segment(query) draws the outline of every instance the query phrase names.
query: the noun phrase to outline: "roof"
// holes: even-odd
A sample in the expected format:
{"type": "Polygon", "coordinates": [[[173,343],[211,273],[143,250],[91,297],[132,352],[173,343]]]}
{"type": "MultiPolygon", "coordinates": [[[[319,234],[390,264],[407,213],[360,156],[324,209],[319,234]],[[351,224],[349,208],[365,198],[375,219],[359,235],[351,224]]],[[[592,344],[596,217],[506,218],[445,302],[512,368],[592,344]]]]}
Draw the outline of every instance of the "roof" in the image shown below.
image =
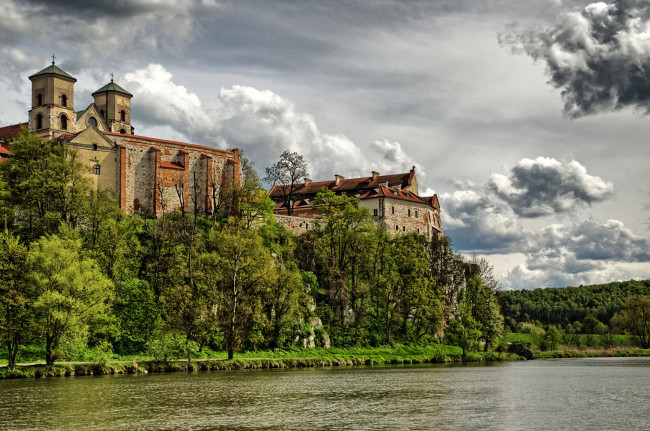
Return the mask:
{"type": "Polygon", "coordinates": [[[27,127],[29,123],[19,123],[17,124],[11,125],[0,128],[0,141],[7,141],[11,140],[16,137],[17,137],[23,127],[27,127]]]}
{"type": "MultiPolygon", "coordinates": [[[[338,194],[344,193],[362,200],[383,197],[431,205],[437,208],[437,196],[427,197],[421,197],[409,189],[415,175],[415,169],[406,173],[387,175],[377,175],[373,177],[365,177],[346,179],[341,179],[337,185],[336,180],[328,181],[301,183],[294,185],[294,190],[292,194],[296,207],[309,206],[315,195],[324,188],[331,190],[338,194]]],[[[274,185],[269,192],[269,196],[281,206],[283,205],[282,198],[283,192],[288,192],[289,186],[282,186],[274,185]]]]}
{"type": "MultiPolygon", "coordinates": [[[[408,189],[413,175],[414,171],[401,174],[383,175],[376,176],[373,181],[373,177],[365,177],[346,179],[342,179],[337,186],[336,180],[294,184],[293,195],[305,195],[316,194],[324,188],[337,192],[345,192],[349,193],[354,191],[374,189],[383,185],[394,188],[398,186],[402,189],[408,189]]],[[[283,192],[282,188],[288,191],[289,186],[276,186],[270,190],[269,194],[272,198],[282,196],[283,192]]]]}
{"type": "Polygon", "coordinates": [[[93,93],[92,94],[93,96],[98,93],[112,91],[118,92],[132,97],[133,95],[121,87],[112,80],[111,81],[111,82],[102,87],[93,93]]]}
{"type": "Polygon", "coordinates": [[[29,77],[31,79],[37,76],[49,74],[54,74],[65,78],[70,79],[76,82],[76,79],[61,69],[53,63],[51,65],[40,71],[34,74],[29,77]]]}
{"type": "Polygon", "coordinates": [[[160,167],[165,168],[175,169],[184,170],[184,166],[181,164],[176,162],[162,161],[160,163],[160,167]]]}

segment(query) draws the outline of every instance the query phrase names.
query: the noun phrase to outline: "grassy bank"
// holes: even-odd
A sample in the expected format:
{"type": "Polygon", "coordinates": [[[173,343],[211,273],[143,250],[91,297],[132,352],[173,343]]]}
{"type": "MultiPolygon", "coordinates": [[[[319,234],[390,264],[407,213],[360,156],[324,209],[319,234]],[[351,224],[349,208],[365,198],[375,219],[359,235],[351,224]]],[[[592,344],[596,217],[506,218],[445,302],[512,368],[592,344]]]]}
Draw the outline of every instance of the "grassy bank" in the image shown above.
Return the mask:
{"type": "Polygon", "coordinates": [[[599,357],[645,357],[650,356],[650,349],[628,348],[624,348],[622,349],[581,349],[577,350],[573,349],[565,349],[553,351],[538,351],[534,352],[535,358],[541,359],[546,358],[576,358],[599,357]]]}
{"type": "Polygon", "coordinates": [[[346,366],[396,365],[472,361],[499,361],[520,359],[517,355],[493,352],[478,352],[470,353],[463,360],[461,348],[453,346],[434,345],[436,346],[403,346],[370,348],[296,349],[246,352],[238,355],[236,359],[228,360],[223,357],[195,360],[191,362],[180,360],[163,362],[150,359],[133,359],[129,361],[110,361],[103,363],[60,363],[53,366],[37,365],[17,366],[15,370],[0,370],[0,378],[14,378],[99,375],[117,374],[154,373],[162,372],[255,369],[323,367],[346,366]]]}

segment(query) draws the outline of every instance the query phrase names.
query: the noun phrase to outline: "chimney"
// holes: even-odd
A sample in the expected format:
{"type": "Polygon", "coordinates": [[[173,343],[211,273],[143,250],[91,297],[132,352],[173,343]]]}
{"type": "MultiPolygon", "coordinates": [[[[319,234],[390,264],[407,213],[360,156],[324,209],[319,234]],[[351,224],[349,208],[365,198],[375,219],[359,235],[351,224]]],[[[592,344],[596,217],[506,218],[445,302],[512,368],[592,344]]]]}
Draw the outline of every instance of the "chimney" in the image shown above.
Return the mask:
{"type": "Polygon", "coordinates": [[[412,166],[411,172],[414,172],[415,170],[415,166],[412,166]]]}
{"type": "Polygon", "coordinates": [[[307,186],[312,183],[312,180],[308,178],[304,178],[304,185],[307,186]]]}
{"type": "Polygon", "coordinates": [[[335,175],[335,185],[338,186],[339,184],[344,178],[343,176],[336,174],[335,175]]]}
{"type": "Polygon", "coordinates": [[[372,180],[375,181],[378,177],[380,175],[379,172],[373,171],[372,172],[372,180]]]}

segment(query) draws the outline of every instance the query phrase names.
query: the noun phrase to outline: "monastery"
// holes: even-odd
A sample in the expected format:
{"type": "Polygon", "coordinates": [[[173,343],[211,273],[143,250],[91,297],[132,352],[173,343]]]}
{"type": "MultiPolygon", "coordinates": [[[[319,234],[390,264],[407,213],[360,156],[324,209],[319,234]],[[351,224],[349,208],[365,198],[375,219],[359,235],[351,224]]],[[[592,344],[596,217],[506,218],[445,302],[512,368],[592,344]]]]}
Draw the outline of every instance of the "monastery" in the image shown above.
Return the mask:
{"type": "Polygon", "coordinates": [[[237,149],[226,151],[214,148],[136,135],[131,122],[131,94],[112,80],[92,94],[93,102],[82,111],[74,110],[74,86],[76,79],[57,66],[53,60],[51,65],[29,77],[32,83],[32,99],[27,122],[0,128],[0,159],[11,155],[9,142],[19,134],[21,127],[26,127],[45,139],[56,141],[76,149],[78,159],[86,166],[88,176],[95,187],[115,190],[120,207],[126,212],[137,212],[147,216],[158,216],[164,212],[182,208],[189,212],[195,209],[204,213],[211,213],[216,206],[220,188],[241,182],[240,154],[237,149]]]}
{"type": "Polygon", "coordinates": [[[288,216],[287,196],[289,186],[274,185],[269,192],[270,197],[276,204],[274,211],[278,220],[291,230],[299,232],[308,230],[314,226],[314,220],[319,214],[313,203],[316,194],[325,188],[339,194],[343,194],[360,199],[360,206],[368,209],[373,220],[383,226],[391,234],[415,232],[430,237],[444,235],[440,217],[440,208],[437,196],[419,197],[415,166],[408,173],[383,175],[373,171],[369,177],[353,178],[347,179],[337,174],[333,180],[315,182],[305,178],[304,183],[296,184],[291,195],[292,215],[288,216]]]}

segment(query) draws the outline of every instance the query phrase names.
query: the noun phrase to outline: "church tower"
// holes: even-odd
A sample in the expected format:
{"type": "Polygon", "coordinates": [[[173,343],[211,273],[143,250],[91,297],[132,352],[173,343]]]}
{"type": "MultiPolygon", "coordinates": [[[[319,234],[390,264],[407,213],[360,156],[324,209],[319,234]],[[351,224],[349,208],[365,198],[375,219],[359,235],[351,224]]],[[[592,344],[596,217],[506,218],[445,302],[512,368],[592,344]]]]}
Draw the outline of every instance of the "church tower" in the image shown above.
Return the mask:
{"type": "Polygon", "coordinates": [[[76,128],[76,112],[74,108],[74,84],[77,80],[55,65],[54,58],[51,65],[29,77],[32,83],[32,108],[29,112],[29,129],[36,132],[40,136],[47,139],[59,136],[66,133],[74,133],[76,128]]]}
{"type": "Polygon", "coordinates": [[[134,134],[134,129],[130,123],[131,99],[133,95],[115,83],[111,77],[111,82],[96,91],[92,94],[95,104],[106,124],[110,132],[125,134],[134,134]]]}

